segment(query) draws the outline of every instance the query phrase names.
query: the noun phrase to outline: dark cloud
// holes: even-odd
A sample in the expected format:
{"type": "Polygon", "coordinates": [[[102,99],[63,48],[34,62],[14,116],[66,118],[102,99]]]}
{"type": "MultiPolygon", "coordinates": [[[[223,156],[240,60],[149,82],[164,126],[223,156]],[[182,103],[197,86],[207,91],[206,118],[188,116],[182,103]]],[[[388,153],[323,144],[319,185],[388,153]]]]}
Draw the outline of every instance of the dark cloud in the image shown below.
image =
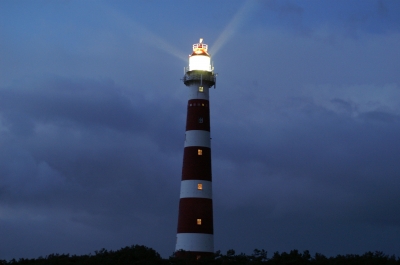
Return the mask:
{"type": "MultiPolygon", "coordinates": [[[[0,64],[0,238],[0,259],[43,256],[53,252],[77,254],[88,253],[101,248],[115,249],[134,244],[144,244],[167,256],[174,250],[185,125],[186,91],[180,80],[184,64],[180,57],[180,48],[189,54],[198,23],[191,15],[173,9],[168,24],[177,26],[169,32],[157,32],[157,20],[139,14],[135,4],[111,4],[86,17],[87,5],[78,13],[79,5],[71,1],[62,13],[56,3],[50,7],[63,15],[63,24],[50,24],[51,16],[41,20],[31,13],[31,34],[25,35],[18,30],[1,29],[8,38],[1,38],[0,64]],[[69,12],[79,14],[74,21],[67,20],[69,12]],[[64,35],[52,39],[58,28],[64,35]],[[154,34],[143,25],[153,25],[154,34]]],[[[358,11],[346,6],[346,18],[337,18],[342,13],[323,5],[331,11],[318,10],[327,17],[322,26],[320,18],[309,15],[313,6],[295,1],[269,1],[256,4],[278,15],[250,25],[240,25],[245,29],[224,45],[213,59],[218,73],[217,89],[211,91],[211,118],[216,250],[234,248],[239,252],[250,252],[255,248],[264,248],[271,252],[298,249],[330,255],[379,250],[398,255],[400,217],[397,210],[400,203],[398,178],[400,153],[396,143],[399,133],[399,56],[397,52],[399,37],[396,32],[357,31],[358,38],[347,38],[346,29],[336,26],[337,19],[343,22],[354,11],[356,19],[377,10],[368,7],[358,11]],[[305,34],[298,34],[287,27],[311,30],[305,34]]],[[[221,25],[207,28],[216,39],[221,25]]],[[[389,22],[392,17],[391,2],[386,2],[389,22]]],[[[221,15],[216,21],[230,21],[221,15]]],[[[21,30],[22,21],[14,26],[21,30]]]]}
{"type": "MultiPolygon", "coordinates": [[[[179,165],[181,161],[181,150],[183,121],[180,120],[173,102],[154,102],[147,105],[139,95],[132,94],[109,83],[80,80],[70,80],[55,78],[29,88],[11,87],[1,90],[2,134],[1,167],[1,191],[2,208],[29,209],[27,219],[32,219],[35,211],[42,211],[47,221],[47,211],[58,211],[68,220],[59,226],[79,224],[94,229],[119,233],[134,223],[136,228],[151,224],[158,226],[161,216],[152,214],[155,210],[162,215],[171,215],[162,205],[175,205],[179,194],[179,165]],[[165,191],[175,189],[174,196],[165,191]],[[175,176],[176,181],[170,183],[171,176],[175,176]],[[151,199],[148,195],[153,193],[158,194],[151,199]]],[[[38,225],[46,224],[39,219],[34,222],[38,225]]],[[[175,223],[169,228],[174,231],[175,223]]],[[[83,248],[90,252],[94,249],[83,248]]],[[[120,246],[109,244],[116,248],[120,246]]]]}

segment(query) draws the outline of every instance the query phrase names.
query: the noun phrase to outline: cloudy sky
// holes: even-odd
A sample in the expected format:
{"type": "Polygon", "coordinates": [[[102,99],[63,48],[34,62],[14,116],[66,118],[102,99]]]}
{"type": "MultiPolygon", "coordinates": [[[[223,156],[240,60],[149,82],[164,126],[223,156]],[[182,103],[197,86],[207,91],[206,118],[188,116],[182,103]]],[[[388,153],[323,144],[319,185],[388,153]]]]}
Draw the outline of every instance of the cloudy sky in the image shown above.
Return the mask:
{"type": "Polygon", "coordinates": [[[175,244],[186,113],[187,91],[181,80],[192,46],[201,36],[209,46],[217,76],[217,87],[210,92],[213,174],[215,249],[251,253],[254,248],[265,249],[270,253],[295,249],[332,255],[379,250],[400,256],[400,15],[400,1],[357,0],[295,1],[286,0],[212,1],[60,1],[20,1],[2,0],[0,4],[0,259],[33,258],[54,253],[87,254],[102,248],[115,250],[133,244],[142,244],[155,249],[165,258],[172,254],[175,244]]]}

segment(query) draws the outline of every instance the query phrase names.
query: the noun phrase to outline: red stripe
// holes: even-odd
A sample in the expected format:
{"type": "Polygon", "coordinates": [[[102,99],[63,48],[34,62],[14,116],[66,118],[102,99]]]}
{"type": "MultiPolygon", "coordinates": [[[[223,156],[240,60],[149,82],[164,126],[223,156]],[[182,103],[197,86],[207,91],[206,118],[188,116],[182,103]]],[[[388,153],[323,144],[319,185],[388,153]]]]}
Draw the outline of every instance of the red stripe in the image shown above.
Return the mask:
{"type": "Polygon", "coordinates": [[[209,107],[209,101],[204,99],[192,99],[188,100],[188,106],[190,106],[190,104],[205,104],[205,107],[209,107]]]}
{"type": "Polygon", "coordinates": [[[213,234],[213,215],[212,200],[203,198],[180,198],[179,209],[178,226],[177,233],[198,233],[213,234]],[[197,225],[197,219],[201,219],[201,225],[197,225]]]}
{"type": "Polygon", "coordinates": [[[186,131],[191,130],[199,130],[210,131],[210,119],[209,102],[206,100],[188,100],[187,114],[186,127],[186,131]]]}
{"type": "Polygon", "coordinates": [[[203,180],[212,181],[211,162],[211,148],[191,146],[184,148],[184,152],[182,172],[182,180],[203,180]],[[202,151],[202,155],[198,155],[198,151],[200,148],[202,151]]]}

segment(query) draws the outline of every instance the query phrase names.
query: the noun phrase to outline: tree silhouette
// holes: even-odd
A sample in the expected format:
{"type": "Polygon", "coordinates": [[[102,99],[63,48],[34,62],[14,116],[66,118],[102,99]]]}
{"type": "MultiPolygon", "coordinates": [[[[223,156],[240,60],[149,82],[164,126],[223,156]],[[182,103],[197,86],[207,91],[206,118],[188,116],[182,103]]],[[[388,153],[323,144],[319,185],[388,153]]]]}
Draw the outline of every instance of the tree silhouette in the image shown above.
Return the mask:
{"type": "Polygon", "coordinates": [[[288,253],[284,252],[275,252],[271,258],[268,258],[267,253],[264,249],[255,249],[251,255],[247,255],[243,253],[236,254],[235,250],[231,249],[224,254],[218,251],[213,255],[202,257],[198,259],[189,252],[177,258],[174,254],[167,259],[163,259],[154,249],[141,245],[133,245],[131,246],[122,248],[116,251],[102,249],[94,252],[94,254],[81,255],[81,256],[66,254],[51,254],[45,257],[40,257],[36,259],[13,259],[9,261],[0,260],[0,265],[23,265],[27,264],[32,265],[156,265],[160,264],[167,265],[201,265],[205,264],[210,265],[231,265],[235,264],[246,265],[258,265],[262,264],[271,265],[361,265],[400,265],[400,259],[393,255],[389,256],[380,251],[368,252],[362,255],[349,254],[332,257],[327,257],[317,252],[313,257],[307,249],[301,253],[297,250],[292,250],[288,253]]]}

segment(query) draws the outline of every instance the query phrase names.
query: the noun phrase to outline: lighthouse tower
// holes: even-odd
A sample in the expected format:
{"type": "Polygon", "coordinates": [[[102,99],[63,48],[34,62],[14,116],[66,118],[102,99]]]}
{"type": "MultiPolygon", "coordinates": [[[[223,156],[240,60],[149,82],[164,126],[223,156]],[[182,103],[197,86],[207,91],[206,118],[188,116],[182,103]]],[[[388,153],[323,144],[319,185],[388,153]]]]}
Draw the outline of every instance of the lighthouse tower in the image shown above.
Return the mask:
{"type": "Polygon", "coordinates": [[[187,114],[183,161],[177,232],[176,250],[176,256],[182,256],[184,252],[199,258],[205,255],[210,255],[214,252],[213,229],[212,184],[211,158],[210,125],[209,88],[215,86],[216,76],[211,65],[211,58],[207,50],[207,44],[203,44],[203,39],[200,39],[199,43],[193,45],[193,51],[189,58],[189,66],[184,68],[184,73],[183,82],[188,87],[189,95],[187,107],[187,114]]]}

